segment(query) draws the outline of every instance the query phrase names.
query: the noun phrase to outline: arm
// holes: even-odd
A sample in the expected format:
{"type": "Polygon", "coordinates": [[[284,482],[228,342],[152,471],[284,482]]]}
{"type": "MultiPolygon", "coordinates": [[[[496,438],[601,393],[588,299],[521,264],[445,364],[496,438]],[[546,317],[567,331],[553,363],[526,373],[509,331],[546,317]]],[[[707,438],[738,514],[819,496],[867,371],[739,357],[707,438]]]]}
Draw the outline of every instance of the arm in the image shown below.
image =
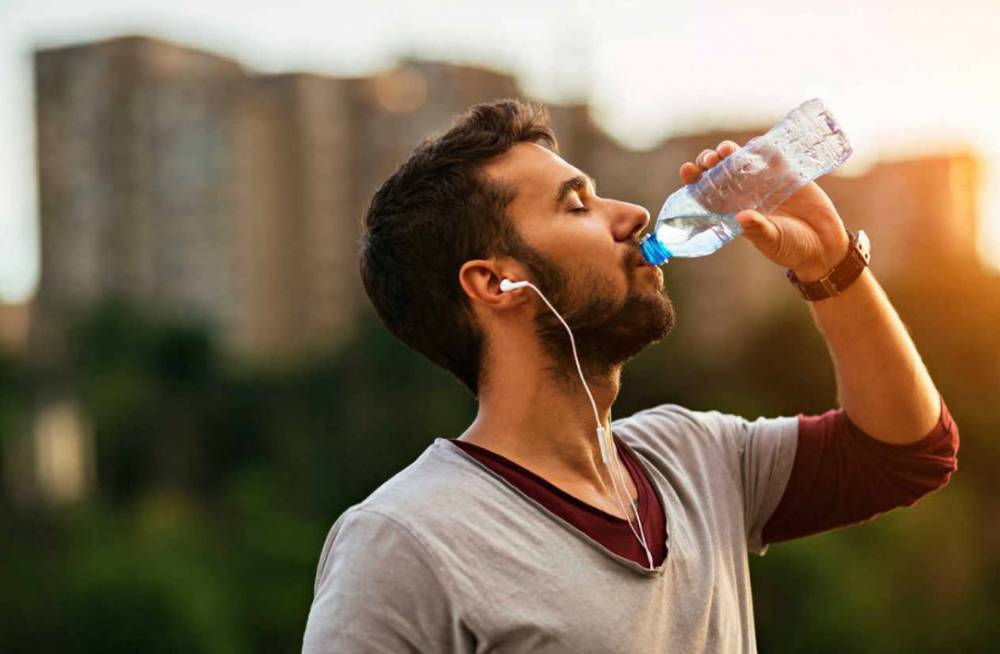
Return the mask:
{"type": "MultiPolygon", "coordinates": [[[[936,425],[940,415],[940,397],[903,324],[869,268],[842,295],[810,303],[810,310],[827,343],[833,359],[841,405],[854,423],[872,437],[890,443],[903,444],[918,441],[936,425]]],[[[794,271],[800,280],[807,282],[818,280],[845,257],[849,242],[846,229],[835,207],[822,189],[813,182],[798,191],[767,217],[755,211],[743,211],[735,215],[746,238],[770,260],[794,271]]],[[[697,180],[703,171],[738,149],[733,141],[723,141],[716,150],[704,150],[695,163],[685,163],[680,170],[681,179],[687,184],[697,180]]]]}
{"type": "Polygon", "coordinates": [[[940,415],[940,396],[905,327],[869,268],[841,295],[810,303],[810,310],[827,343],[835,367],[840,404],[856,425],[873,438],[889,443],[904,444],[915,442],[927,434],[938,422],[940,415]]]}

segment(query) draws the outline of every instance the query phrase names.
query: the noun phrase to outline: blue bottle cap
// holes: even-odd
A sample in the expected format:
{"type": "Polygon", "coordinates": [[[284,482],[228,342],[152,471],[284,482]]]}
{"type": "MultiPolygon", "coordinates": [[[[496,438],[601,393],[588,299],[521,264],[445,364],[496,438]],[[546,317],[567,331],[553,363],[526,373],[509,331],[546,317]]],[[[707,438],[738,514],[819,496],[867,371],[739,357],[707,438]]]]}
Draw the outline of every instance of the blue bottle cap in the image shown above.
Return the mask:
{"type": "Polygon", "coordinates": [[[660,265],[666,262],[673,256],[671,251],[664,246],[656,237],[655,233],[651,232],[644,237],[640,244],[641,251],[645,259],[650,263],[654,265],[660,265]]]}

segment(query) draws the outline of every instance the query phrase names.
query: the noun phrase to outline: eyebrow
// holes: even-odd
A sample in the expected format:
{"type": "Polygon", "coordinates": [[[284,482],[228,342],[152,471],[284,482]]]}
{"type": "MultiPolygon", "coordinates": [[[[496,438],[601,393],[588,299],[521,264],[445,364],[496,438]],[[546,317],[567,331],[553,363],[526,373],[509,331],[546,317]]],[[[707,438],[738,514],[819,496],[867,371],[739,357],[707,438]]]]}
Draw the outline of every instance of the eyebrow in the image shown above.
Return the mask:
{"type": "Polygon", "coordinates": [[[562,203],[571,191],[578,191],[586,187],[589,182],[596,193],[596,180],[590,176],[585,174],[581,174],[564,181],[560,185],[554,202],[558,205],[562,203]]]}

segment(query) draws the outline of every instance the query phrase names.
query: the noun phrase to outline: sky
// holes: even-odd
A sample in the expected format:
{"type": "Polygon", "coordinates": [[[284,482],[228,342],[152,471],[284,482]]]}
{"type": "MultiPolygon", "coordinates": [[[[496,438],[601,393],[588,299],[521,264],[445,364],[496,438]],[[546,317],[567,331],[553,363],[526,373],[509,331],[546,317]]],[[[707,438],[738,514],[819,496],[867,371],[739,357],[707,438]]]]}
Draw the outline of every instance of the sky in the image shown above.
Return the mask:
{"type": "MultiPolygon", "coordinates": [[[[484,65],[517,74],[526,93],[545,101],[591,101],[597,122],[627,146],[648,147],[671,134],[711,128],[772,124],[807,98],[820,97],[840,120],[856,151],[843,172],[857,174],[876,161],[957,151],[973,152],[985,163],[980,211],[984,222],[980,245],[984,258],[1000,270],[1000,17],[998,0],[903,1],[841,0],[837,3],[782,0],[719,0],[687,4],[672,0],[593,2],[507,0],[491,3],[451,0],[388,2],[384,0],[262,3],[251,0],[150,1],[146,0],[0,0],[0,205],[0,301],[23,301],[33,294],[38,275],[37,186],[35,171],[31,54],[34,49],[85,42],[128,33],[156,36],[231,57],[261,72],[304,71],[353,77],[388,69],[405,56],[484,65]]],[[[664,198],[677,186],[677,179],[664,179],[664,198]]]]}

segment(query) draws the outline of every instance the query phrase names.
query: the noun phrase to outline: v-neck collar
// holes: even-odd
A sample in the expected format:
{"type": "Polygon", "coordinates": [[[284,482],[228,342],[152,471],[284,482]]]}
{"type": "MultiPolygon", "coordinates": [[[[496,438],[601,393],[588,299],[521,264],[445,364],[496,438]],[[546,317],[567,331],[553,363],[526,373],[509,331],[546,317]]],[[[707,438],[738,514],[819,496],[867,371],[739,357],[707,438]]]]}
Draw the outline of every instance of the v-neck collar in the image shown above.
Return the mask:
{"type": "MultiPolygon", "coordinates": [[[[659,566],[651,569],[637,563],[610,550],[581,529],[525,493],[524,491],[446,438],[435,438],[434,446],[443,446],[500,481],[512,491],[546,514],[555,519],[580,537],[587,543],[615,561],[633,571],[648,577],[661,577],[671,559],[669,552],[670,517],[663,499],[663,495],[655,481],[652,472],[643,460],[630,445],[612,433],[615,442],[626,451],[636,465],[640,467],[663,510],[664,518],[667,555],[659,566]]],[[[488,450],[493,455],[501,458],[518,467],[563,495],[569,495],[543,478],[500,455],[488,450]]],[[[606,517],[617,521],[626,522],[620,518],[607,513],[574,497],[577,503],[583,504],[606,517]]],[[[641,498],[640,482],[633,480],[636,485],[641,498]]],[[[650,510],[649,506],[651,498],[647,498],[646,512],[650,510]]]]}

